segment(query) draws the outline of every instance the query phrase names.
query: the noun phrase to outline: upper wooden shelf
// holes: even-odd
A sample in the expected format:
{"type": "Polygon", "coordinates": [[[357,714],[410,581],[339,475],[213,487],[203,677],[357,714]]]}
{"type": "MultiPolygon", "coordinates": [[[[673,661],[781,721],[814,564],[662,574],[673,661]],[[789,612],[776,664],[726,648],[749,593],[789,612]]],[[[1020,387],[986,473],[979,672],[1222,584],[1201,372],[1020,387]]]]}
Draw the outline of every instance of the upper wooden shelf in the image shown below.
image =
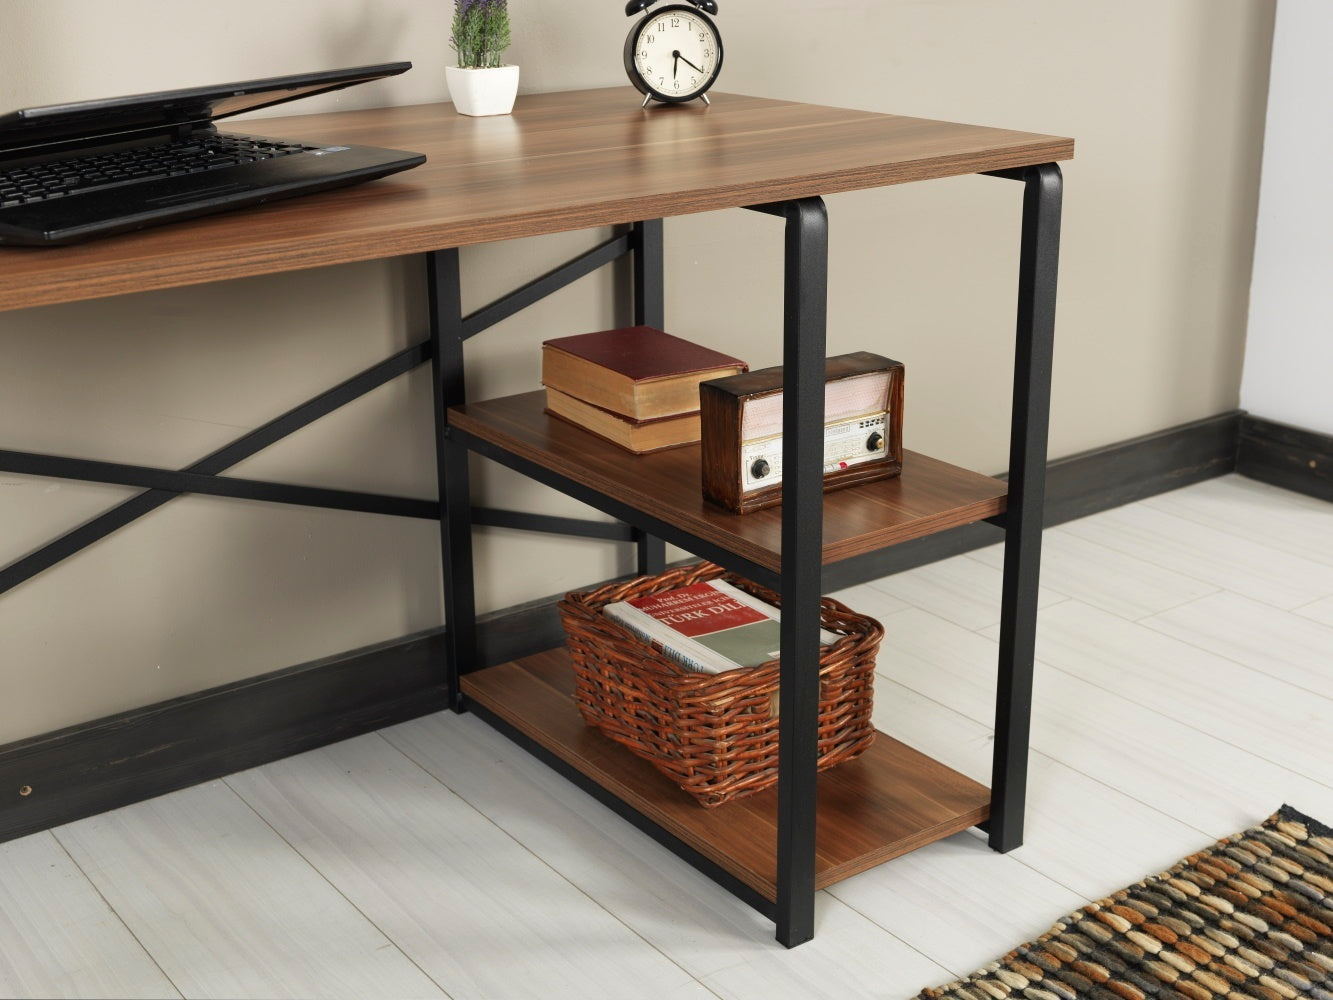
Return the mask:
{"type": "MultiPolygon", "coordinates": [[[[447,414],[451,426],[533,462],[776,572],[781,570],[781,506],[737,516],[702,499],[700,450],[697,445],[637,456],[544,412],[545,392],[539,391],[451,408],[447,414]]],[[[830,492],[824,495],[823,563],[828,563],[1000,514],[1006,509],[1007,484],[908,450],[901,476],[830,492]]]]}
{"type": "Polygon", "coordinates": [[[512,115],[478,119],[458,115],[446,104],[231,122],[233,130],[318,143],[355,143],[419,151],[429,158],[421,167],[370,183],[71,247],[0,249],[0,311],[460,246],[1069,159],[1073,154],[1072,139],[733,95],[715,94],[711,108],[699,103],[642,109],[630,87],[521,96],[512,115]]]}

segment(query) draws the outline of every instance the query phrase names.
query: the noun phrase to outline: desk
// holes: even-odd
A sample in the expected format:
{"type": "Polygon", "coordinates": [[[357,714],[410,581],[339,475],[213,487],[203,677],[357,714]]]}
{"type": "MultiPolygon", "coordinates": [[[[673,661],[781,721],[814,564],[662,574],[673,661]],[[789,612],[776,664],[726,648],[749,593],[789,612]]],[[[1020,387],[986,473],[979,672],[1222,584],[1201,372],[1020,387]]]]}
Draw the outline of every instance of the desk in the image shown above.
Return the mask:
{"type": "Polygon", "coordinates": [[[778,939],[791,946],[812,937],[815,889],[971,825],[984,825],[997,851],[1021,844],[1061,195],[1058,161],[1073,156],[1069,139],[728,95],[702,104],[644,110],[622,88],[523,97],[511,117],[471,119],[440,105],[286,118],[258,128],[293,139],[337,140],[423,151],[429,162],[416,170],[366,185],[71,248],[0,251],[0,309],[12,309],[409,254],[425,255],[432,335],[180,471],[0,451],[0,470],[139,486],[146,492],[0,571],[0,593],[185,491],[440,519],[449,655],[440,669],[449,704],[482,716],[776,921],[778,939]],[[705,507],[689,476],[690,449],[644,460],[629,474],[607,472],[627,463],[575,429],[546,420],[533,397],[470,403],[464,392],[464,341],[611,259],[633,257],[634,322],[663,326],[663,216],[750,207],[784,220],[784,362],[789,373],[785,425],[789,473],[784,507],[739,518],[705,507]],[[777,789],[708,813],[577,722],[559,649],[497,666],[478,662],[470,532],[475,522],[634,540],[641,572],[661,568],[665,539],[737,570],[783,594],[781,753],[777,789]],[[909,454],[902,477],[821,497],[818,455],[823,412],[827,231],[822,195],[973,173],[1023,181],[1024,197],[1009,484],[909,454]],[[1007,530],[994,773],[988,790],[882,735],[870,753],[815,780],[819,566],[983,518],[1007,530]],[[434,365],[440,503],[219,476],[234,463],[426,360],[434,365]],[[461,314],[459,246],[590,227],[617,227],[606,242],[469,316],[461,314]],[[568,493],[625,522],[607,525],[472,507],[466,469],[472,450],[568,493]],[[655,478],[685,484],[669,496],[642,489],[655,478]]]}

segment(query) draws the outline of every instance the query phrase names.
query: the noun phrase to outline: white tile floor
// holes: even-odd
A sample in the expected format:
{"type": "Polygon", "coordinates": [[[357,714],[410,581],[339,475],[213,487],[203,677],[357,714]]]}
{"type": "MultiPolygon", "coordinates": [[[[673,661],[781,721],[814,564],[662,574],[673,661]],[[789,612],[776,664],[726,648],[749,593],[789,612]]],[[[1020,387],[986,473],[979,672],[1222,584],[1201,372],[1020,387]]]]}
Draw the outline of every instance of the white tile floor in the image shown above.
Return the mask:
{"type": "MultiPolygon", "coordinates": [[[[0,846],[0,995],[7,997],[610,997],[897,998],[972,970],[1073,909],[1264,817],[1284,801],[1333,822],[1333,506],[1230,476],[1087,518],[1046,533],[1026,846],[1004,857],[990,852],[978,835],[965,832],[820,893],[815,941],[789,952],[775,944],[768,922],[470,717],[436,715],[0,846]]],[[[889,636],[877,679],[876,725],[983,782],[988,780],[1000,554],[995,547],[846,591],[845,601],[885,620],[889,636]]]]}

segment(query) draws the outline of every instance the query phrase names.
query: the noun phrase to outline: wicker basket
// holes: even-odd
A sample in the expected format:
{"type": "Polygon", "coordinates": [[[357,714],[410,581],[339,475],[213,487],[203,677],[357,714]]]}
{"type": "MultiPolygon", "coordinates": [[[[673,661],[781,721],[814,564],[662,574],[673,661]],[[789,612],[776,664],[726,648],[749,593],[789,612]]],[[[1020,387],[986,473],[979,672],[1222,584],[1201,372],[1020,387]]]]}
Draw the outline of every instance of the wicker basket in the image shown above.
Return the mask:
{"type": "MultiPolygon", "coordinates": [[[[722,577],[732,584],[776,606],[778,595],[707,562],[586,592],[570,593],[559,605],[576,676],[575,698],[585,722],[652,763],[707,808],[760,791],[777,781],[779,661],[713,674],[688,672],[600,611],[605,605],[722,577]]],[[[818,768],[822,770],[854,758],[868,748],[874,737],[871,716],[874,661],[884,630],[876,620],[855,613],[833,599],[821,599],[822,627],[843,637],[823,649],[820,662],[821,689],[818,722],[818,768]]]]}

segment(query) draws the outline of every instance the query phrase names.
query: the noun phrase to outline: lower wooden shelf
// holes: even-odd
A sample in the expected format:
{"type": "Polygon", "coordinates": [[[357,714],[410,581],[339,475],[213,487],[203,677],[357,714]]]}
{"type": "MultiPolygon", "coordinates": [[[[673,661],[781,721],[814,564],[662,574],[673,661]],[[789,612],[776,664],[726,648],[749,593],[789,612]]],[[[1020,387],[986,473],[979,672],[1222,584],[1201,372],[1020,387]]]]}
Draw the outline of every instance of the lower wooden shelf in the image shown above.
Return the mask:
{"type": "MultiPolygon", "coordinates": [[[[770,901],[776,899],[776,788],[706,810],[649,764],[585,725],[572,698],[574,680],[567,651],[562,647],[465,675],[461,682],[464,694],[551,752],[770,901]]],[[[882,733],[865,755],[820,774],[817,805],[816,888],[824,887],[983,821],[989,816],[990,790],[882,733]]]]}

